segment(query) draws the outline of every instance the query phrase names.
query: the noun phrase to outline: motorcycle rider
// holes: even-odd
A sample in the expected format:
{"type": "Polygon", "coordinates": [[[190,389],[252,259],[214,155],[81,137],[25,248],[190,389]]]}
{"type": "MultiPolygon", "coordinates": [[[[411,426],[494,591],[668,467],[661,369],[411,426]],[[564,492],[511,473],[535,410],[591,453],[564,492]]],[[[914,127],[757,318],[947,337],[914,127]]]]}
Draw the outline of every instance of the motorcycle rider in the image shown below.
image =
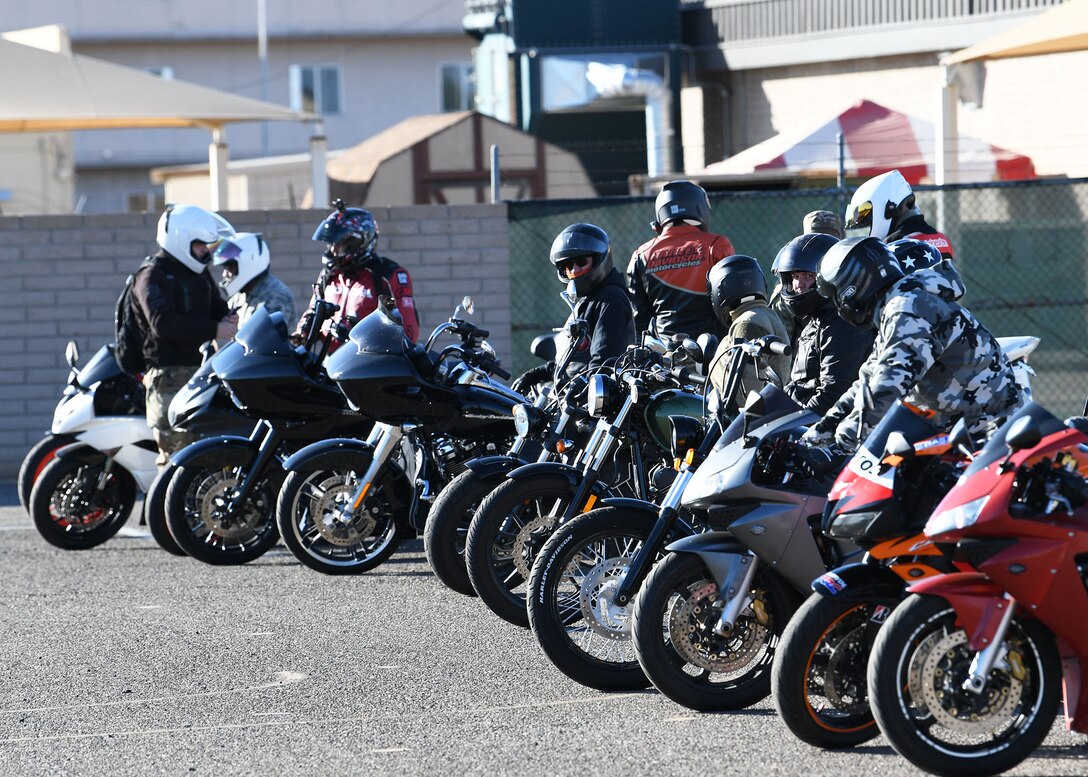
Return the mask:
{"type": "Polygon", "coordinates": [[[193,441],[193,435],[171,429],[168,418],[168,407],[175,393],[185,385],[201,362],[200,345],[211,339],[228,340],[236,333],[238,319],[220,295],[214,281],[205,271],[221,236],[235,232],[223,218],[195,205],[178,204],[167,207],[159,219],[156,238],[159,248],[135,273],[132,287],[133,313],[143,338],[143,354],[147,369],[142,380],[146,391],[146,416],[160,451],[158,463],[164,467],[168,455],[193,441]]]}
{"type": "MultiPolygon", "coordinates": [[[[708,379],[721,396],[725,394],[730,351],[728,346],[739,341],[746,341],[772,334],[784,343],[789,343],[789,335],[781,320],[767,304],[768,291],[765,276],[754,257],[734,254],[713,265],[707,274],[705,284],[716,317],[727,333],[710,365],[708,379]]],[[[786,382],[790,373],[790,356],[774,355],[767,358],[771,372],[767,379],[780,386],[786,382]]],[[[757,371],[750,366],[745,369],[742,383],[745,391],[759,390],[764,382],[765,371],[757,371]]]]}
{"type": "Polygon", "coordinates": [[[674,336],[680,334],[695,336],[706,331],[721,337],[729,329],[716,316],[706,291],[706,273],[720,260],[735,253],[729,238],[706,231],[710,218],[710,205],[706,190],[687,179],[665,183],[655,201],[656,219],[650,224],[657,236],[636,249],[631,258],[627,271],[627,287],[634,301],[636,331],[641,332],[649,328],[651,319],[656,319],[658,334],[674,336]]]}
{"type": "MultiPolygon", "coordinates": [[[[778,256],[772,266],[772,273],[776,276],[777,282],[770,298],[770,307],[779,317],[791,336],[790,343],[795,342],[801,331],[802,324],[796,320],[792,307],[783,303],[783,283],[778,271],[778,256]]],[[[802,230],[803,234],[816,233],[830,235],[838,240],[843,238],[841,223],[835,213],[825,210],[817,210],[808,213],[803,217],[802,230]]]]}
{"type": "Polygon", "coordinates": [[[926,242],[934,246],[947,259],[954,259],[954,252],[948,237],[927,222],[916,202],[916,197],[910,185],[898,170],[893,170],[865,181],[855,192],[848,206],[846,216],[846,233],[848,237],[861,236],[872,236],[889,243],[906,237],[926,242]]]}
{"type": "MultiPolygon", "coordinates": [[[[353,325],[376,309],[381,295],[392,297],[400,314],[406,337],[414,342],[418,335],[419,325],[412,293],[412,284],[408,272],[394,261],[378,255],[375,250],[379,233],[378,227],[371,213],[364,209],[347,207],[342,199],[333,201],[336,209],[325,218],[312,236],[312,240],[326,243],[326,249],[322,258],[324,266],[317,285],[322,298],[339,306],[339,310],[322,324],[322,331],[329,340],[329,354],[337,348],[353,325]]],[[[300,319],[292,338],[298,344],[305,340],[312,315],[313,301],[312,297],[307,310],[300,319]]]]}
{"type": "MultiPolygon", "coordinates": [[[[587,335],[569,346],[576,351],[563,375],[554,375],[555,383],[560,384],[586,371],[600,366],[607,360],[620,355],[635,341],[634,313],[622,277],[613,265],[611,241],[607,233],[599,227],[589,223],[576,223],[568,226],[555,237],[550,250],[550,260],[556,271],[558,279],[574,293],[576,301],[569,319],[583,319],[587,325],[587,335]]],[[[557,363],[562,363],[563,354],[558,354],[557,363]]]]}
{"type": "Polygon", "coordinates": [[[228,306],[238,314],[238,326],[242,326],[262,303],[269,313],[282,312],[286,321],[296,321],[294,297],[289,287],[270,272],[270,253],[267,243],[259,233],[238,233],[231,237],[224,239],[215,250],[213,263],[222,268],[222,279],[219,285],[228,296],[228,306]]]}
{"type": "Polygon", "coordinates": [[[789,311],[797,326],[792,367],[788,382],[783,387],[786,393],[800,405],[820,415],[828,411],[853,382],[872,345],[873,335],[871,331],[852,326],[839,315],[832,301],[820,295],[815,285],[821,257],[839,241],[829,234],[810,233],[794,238],[781,249],[775,259],[772,272],[780,279],[781,304],[789,311]]]}
{"type": "Polygon", "coordinates": [[[891,249],[876,237],[852,237],[831,246],[821,261],[817,278],[818,292],[832,300],[840,315],[855,327],[875,330],[875,344],[853,384],[803,439],[811,445],[830,445],[851,454],[896,400],[904,399],[928,415],[935,425],[947,429],[961,416],[971,432],[985,439],[1025,398],[1008,361],[992,334],[958,301],[966,291],[961,280],[935,266],[905,275],[891,249]]]}

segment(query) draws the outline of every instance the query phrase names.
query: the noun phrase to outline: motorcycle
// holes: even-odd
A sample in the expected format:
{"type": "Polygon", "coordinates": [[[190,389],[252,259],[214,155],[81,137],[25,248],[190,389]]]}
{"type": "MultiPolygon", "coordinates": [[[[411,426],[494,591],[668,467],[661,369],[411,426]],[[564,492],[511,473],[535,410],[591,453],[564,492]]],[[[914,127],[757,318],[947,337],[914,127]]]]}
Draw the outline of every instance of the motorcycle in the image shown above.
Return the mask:
{"type": "Polygon", "coordinates": [[[50,544],[65,549],[88,549],[113,538],[127,520],[141,491],[146,491],[156,473],[157,448],[145,416],[143,387],[132,377],[122,372],[113,357],[112,345],[102,346],[82,368],[78,368],[79,354],[74,341],[66,347],[66,359],[70,367],[69,382],[55,410],[50,435],[35,445],[23,461],[19,482],[24,491],[30,486],[27,508],[40,534],[50,544]]]}
{"type": "Polygon", "coordinates": [[[656,688],[680,704],[698,710],[742,709],[770,694],[770,667],[784,628],[812,579],[858,551],[852,542],[826,539],[818,532],[830,483],[808,471],[798,456],[798,437],[818,417],[800,407],[775,385],[769,385],[751,398],[692,476],[683,493],[680,506],[706,513],[708,522],[728,526],[726,531],[708,531],[668,544],[669,554],[654,566],[635,598],[632,631],[635,653],[641,667],[656,688]]]}
{"type": "MultiPolygon", "coordinates": [[[[632,653],[630,603],[666,544],[707,529],[705,514],[680,508],[680,498],[695,471],[721,436],[726,409],[735,407],[745,366],[770,353],[788,353],[788,347],[771,336],[732,346],[724,396],[709,395],[706,429],[701,421],[684,416],[671,416],[671,451],[679,472],[659,505],[631,498],[605,499],[602,506],[579,516],[557,529],[538,554],[530,575],[528,606],[531,628],[545,654],[566,675],[589,687],[609,691],[634,690],[650,684],[632,653]]],[[[714,344],[704,342],[688,349],[701,363],[713,356],[714,344]]]]}
{"type": "MultiPolygon", "coordinates": [[[[169,534],[186,554],[211,565],[245,564],[264,554],[278,539],[274,513],[275,500],[285,475],[281,465],[288,452],[332,434],[366,434],[371,422],[348,409],[337,387],[322,374],[319,359],[305,346],[292,347],[283,315],[259,307],[235,336],[190,383],[184,397],[174,406],[176,423],[185,424],[200,416],[200,403],[218,382],[249,420],[250,434],[208,437],[190,445],[170,458],[175,470],[166,489],[165,514],[169,534]]],[[[318,300],[307,346],[315,344],[321,321],[335,311],[335,305],[318,300]]]]}
{"type": "Polygon", "coordinates": [[[275,511],[283,542],[304,565],[328,574],[353,574],[370,570],[388,558],[404,538],[423,530],[428,507],[438,489],[458,473],[467,461],[508,448],[513,436],[512,407],[527,400],[489,377],[509,378],[486,340],[488,332],[462,317],[474,308],[467,296],[450,319],[433,330],[425,346],[409,344],[390,300],[383,298],[377,310],[360,321],[351,331],[349,340],[327,359],[325,368],[352,408],[375,423],[367,439],[337,438],[308,445],[287,459],[282,467],[288,473],[280,490],[275,511]],[[447,331],[461,340],[437,353],[430,348],[447,331]]]}
{"type": "Polygon", "coordinates": [[[526,598],[527,583],[536,553],[556,528],[581,513],[591,510],[600,499],[631,495],[650,501],[667,489],[675,473],[667,464],[669,415],[702,416],[702,396],[683,390],[678,379],[661,365],[669,346],[650,336],[643,347],[631,348],[617,360],[612,378],[603,370],[591,376],[587,393],[589,414],[599,421],[574,463],[544,462],[527,465],[509,472],[507,481],[482,500],[472,520],[466,540],[466,564],[470,580],[481,600],[502,619],[524,628],[529,626],[526,598]]]}
{"type": "Polygon", "coordinates": [[[929,578],[910,586],[911,596],[892,613],[875,639],[867,675],[871,702],[878,725],[896,751],[920,768],[941,775],[991,775],[1011,768],[1029,756],[1047,735],[1056,716],[1063,678],[1066,727],[1088,734],[1088,696],[1085,692],[1083,665],[1088,656],[1088,483],[1088,421],[1077,418],[1068,426],[1032,401],[1011,417],[979,453],[927,522],[925,533],[960,571],[929,578]]]}
{"type": "MultiPolygon", "coordinates": [[[[574,441],[564,437],[572,431],[570,421],[585,416],[570,399],[584,387],[584,380],[575,380],[556,393],[550,387],[538,391],[533,405],[514,406],[514,423],[518,436],[507,454],[480,458],[466,462],[464,471],[454,477],[441,491],[429,510],[423,535],[425,553],[433,572],[449,588],[465,595],[475,596],[465,563],[465,540],[471,520],[482,499],[503,483],[509,473],[533,460],[546,461],[557,455],[573,455],[574,441]],[[564,450],[562,454],[556,449],[557,444],[564,450]]],[[[533,341],[532,352],[546,362],[556,357],[553,339],[541,337],[533,341]]],[[[574,318],[562,333],[568,342],[580,337],[586,326],[583,320],[574,318]]],[[[557,371],[561,375],[575,352],[568,348],[557,371]]],[[[573,307],[573,299],[565,295],[564,299],[573,307]]]]}

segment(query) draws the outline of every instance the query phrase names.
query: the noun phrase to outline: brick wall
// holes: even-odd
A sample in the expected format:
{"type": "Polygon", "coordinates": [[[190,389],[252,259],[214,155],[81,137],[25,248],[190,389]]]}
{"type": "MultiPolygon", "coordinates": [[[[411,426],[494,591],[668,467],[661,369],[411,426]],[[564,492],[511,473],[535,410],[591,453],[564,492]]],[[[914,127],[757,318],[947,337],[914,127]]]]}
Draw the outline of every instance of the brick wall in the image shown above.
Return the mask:
{"type": "MultiPolygon", "coordinates": [[[[0,354],[5,368],[0,372],[0,479],[13,479],[25,451],[46,433],[67,372],[62,355],[66,341],[75,339],[84,358],[112,338],[114,305],[125,278],[154,247],[157,214],[119,214],[115,215],[0,217],[0,285],[5,303],[0,309],[0,354]]],[[[447,317],[465,294],[471,295],[476,303],[475,321],[491,331],[490,341],[506,365],[510,365],[511,325],[507,213],[504,205],[425,206],[372,209],[380,228],[379,251],[403,264],[412,274],[422,330],[427,332],[447,317]]],[[[260,231],[267,239],[271,250],[273,272],[293,289],[300,312],[306,305],[319,268],[320,247],[309,238],[326,212],[297,210],[224,213],[239,231],[260,231]]]]}

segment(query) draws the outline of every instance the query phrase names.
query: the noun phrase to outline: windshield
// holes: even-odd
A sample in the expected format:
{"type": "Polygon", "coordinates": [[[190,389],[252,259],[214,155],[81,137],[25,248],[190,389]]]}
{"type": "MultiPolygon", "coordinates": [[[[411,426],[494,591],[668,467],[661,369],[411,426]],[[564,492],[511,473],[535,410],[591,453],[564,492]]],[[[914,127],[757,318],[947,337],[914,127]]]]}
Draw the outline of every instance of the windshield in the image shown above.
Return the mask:
{"type": "Polygon", "coordinates": [[[358,353],[387,354],[400,354],[404,352],[404,330],[402,325],[391,318],[379,308],[358,322],[352,329],[349,336],[350,342],[354,344],[358,353]]]}
{"type": "Polygon", "coordinates": [[[101,347],[82,368],[78,371],[76,379],[80,387],[87,388],[105,379],[118,375],[121,371],[113,355],[112,345],[101,347]]]}
{"type": "Polygon", "coordinates": [[[862,446],[875,457],[880,458],[884,455],[889,435],[893,432],[899,432],[912,444],[940,434],[941,430],[924,417],[913,411],[901,402],[897,401],[890,410],[870,433],[862,446]]]}
{"type": "Polygon", "coordinates": [[[759,393],[760,400],[755,406],[749,404],[750,410],[746,413],[742,412],[728,424],[713,450],[720,450],[740,438],[744,432],[749,433],[786,415],[802,411],[802,408],[783,391],[772,384],[767,384],[759,393]],[[749,419],[745,428],[746,414],[749,419]]]}
{"type": "Polygon", "coordinates": [[[1065,428],[1065,424],[1040,405],[1034,402],[1029,402],[1008,418],[1006,422],[993,434],[982,450],[969,465],[961,478],[966,478],[992,464],[1005,458],[1010,453],[1005,443],[1007,431],[1014,422],[1023,417],[1030,417],[1038,427],[1042,436],[1045,437],[1065,428]]]}
{"type": "Polygon", "coordinates": [[[287,327],[281,312],[269,314],[266,308],[261,304],[236,334],[235,339],[244,346],[247,354],[265,354],[292,353],[293,349],[288,340],[287,327]]]}

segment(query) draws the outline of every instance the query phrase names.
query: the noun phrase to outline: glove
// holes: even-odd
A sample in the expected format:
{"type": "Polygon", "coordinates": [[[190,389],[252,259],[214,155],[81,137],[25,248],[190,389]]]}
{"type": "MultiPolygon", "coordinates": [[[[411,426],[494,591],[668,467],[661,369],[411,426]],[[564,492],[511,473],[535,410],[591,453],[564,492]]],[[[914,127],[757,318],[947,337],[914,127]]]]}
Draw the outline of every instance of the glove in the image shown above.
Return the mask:
{"type": "Polygon", "coordinates": [[[516,378],[511,384],[510,388],[514,391],[526,396],[529,389],[539,384],[551,380],[555,367],[554,362],[549,362],[527,370],[516,378]]]}
{"type": "Polygon", "coordinates": [[[842,454],[833,448],[801,445],[797,447],[794,456],[794,463],[798,468],[811,477],[819,478],[838,467],[842,459],[842,454]]]}
{"type": "Polygon", "coordinates": [[[834,440],[834,434],[830,431],[819,431],[818,426],[813,424],[800,438],[800,442],[804,445],[817,447],[830,445],[834,440]]]}

